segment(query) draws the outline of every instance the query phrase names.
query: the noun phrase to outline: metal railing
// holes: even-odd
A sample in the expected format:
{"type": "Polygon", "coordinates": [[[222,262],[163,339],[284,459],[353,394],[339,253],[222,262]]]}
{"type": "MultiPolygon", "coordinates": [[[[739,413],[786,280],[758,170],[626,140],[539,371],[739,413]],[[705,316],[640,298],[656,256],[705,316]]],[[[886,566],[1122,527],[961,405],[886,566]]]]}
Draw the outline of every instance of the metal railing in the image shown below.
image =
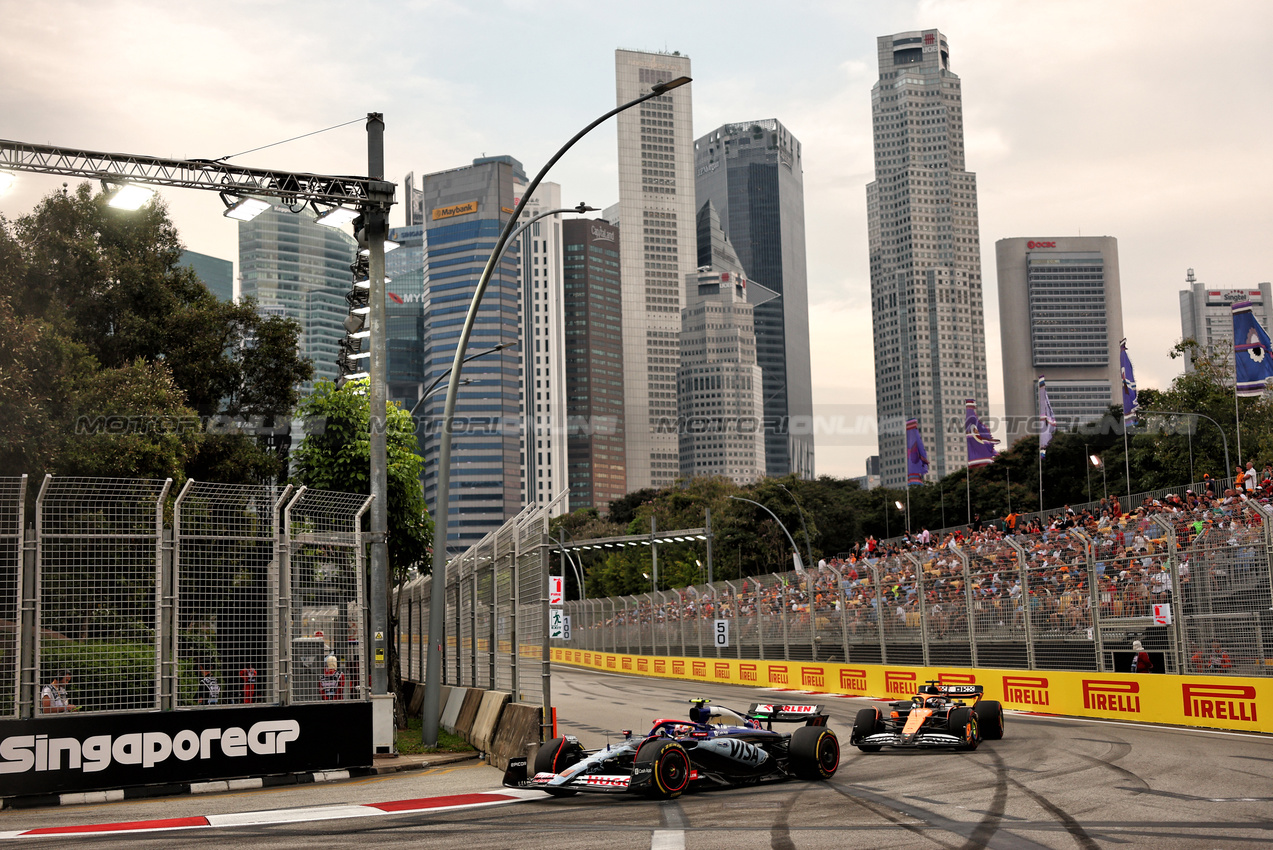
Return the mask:
{"type": "Polygon", "coordinates": [[[945,545],[917,546],[898,554],[811,569],[617,598],[577,600],[565,604],[574,625],[570,642],[554,641],[553,646],[648,655],[1124,672],[1137,640],[1166,673],[1273,676],[1273,530],[1273,510],[1254,500],[1221,500],[1202,509],[1140,514],[1081,527],[1007,536],[993,529],[945,545]],[[716,620],[727,622],[728,647],[713,644],[716,620]]]}
{"type": "Polygon", "coordinates": [[[174,495],[171,480],[44,477],[36,497],[33,528],[25,527],[27,476],[0,479],[0,717],[29,717],[69,710],[111,713],[306,701],[319,698],[318,688],[297,671],[299,657],[308,652],[315,677],[328,654],[339,657],[335,674],[349,683],[341,697],[364,698],[364,571],[360,525],[370,497],[301,490],[288,503],[291,487],[253,487],[189,481],[174,495]]]}

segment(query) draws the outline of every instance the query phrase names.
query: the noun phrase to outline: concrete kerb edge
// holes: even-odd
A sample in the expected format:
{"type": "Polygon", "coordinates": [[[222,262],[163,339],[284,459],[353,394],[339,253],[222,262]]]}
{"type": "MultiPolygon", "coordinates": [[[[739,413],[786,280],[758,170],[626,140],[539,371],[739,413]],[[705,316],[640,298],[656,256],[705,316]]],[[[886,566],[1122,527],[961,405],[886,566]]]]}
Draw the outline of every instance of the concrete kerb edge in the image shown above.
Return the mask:
{"type": "Polygon", "coordinates": [[[25,809],[72,805],[95,804],[127,800],[226,792],[340,781],[354,778],[425,769],[436,766],[478,759],[478,752],[428,754],[423,757],[403,757],[395,763],[356,768],[184,783],[157,784],[99,791],[36,795],[0,798],[0,809],[25,809]]]}

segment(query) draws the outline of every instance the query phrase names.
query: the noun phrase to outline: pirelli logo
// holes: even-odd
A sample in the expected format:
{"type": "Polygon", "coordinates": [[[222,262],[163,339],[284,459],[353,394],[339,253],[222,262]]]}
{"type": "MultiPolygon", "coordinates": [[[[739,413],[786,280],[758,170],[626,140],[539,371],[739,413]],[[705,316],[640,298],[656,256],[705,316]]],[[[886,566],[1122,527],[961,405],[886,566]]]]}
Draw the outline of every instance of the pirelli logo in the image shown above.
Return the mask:
{"type": "Polygon", "coordinates": [[[672,675],[684,675],[685,671],[685,661],[672,661],[672,675]]]}
{"type": "Polygon", "coordinates": [[[801,680],[802,686],[807,687],[821,688],[825,687],[825,670],[821,667],[801,667],[801,680]]]}
{"type": "Polygon", "coordinates": [[[730,665],[726,662],[715,662],[714,667],[714,678],[718,679],[729,680],[731,679],[730,665]]]}
{"type": "Polygon", "coordinates": [[[615,656],[610,655],[606,657],[606,667],[610,669],[617,669],[616,660],[615,656]]]}
{"type": "Polygon", "coordinates": [[[592,665],[592,653],[588,652],[585,652],[583,662],[585,664],[592,665]]]}
{"type": "Polygon", "coordinates": [[[1125,714],[1141,714],[1141,707],[1138,682],[1127,681],[1083,680],[1082,685],[1084,709],[1125,714]]]}
{"type": "Polygon", "coordinates": [[[758,665],[754,664],[739,663],[739,680],[746,682],[758,682],[758,665]]]}
{"type": "Polygon", "coordinates": [[[909,671],[899,671],[885,670],[885,693],[891,695],[910,696],[914,694],[917,681],[917,673],[909,671]]]}
{"type": "Polygon", "coordinates": [[[662,659],[655,659],[653,662],[653,669],[656,674],[666,673],[666,661],[662,659]]]}
{"type": "Polygon", "coordinates": [[[706,677],[707,666],[705,661],[694,661],[692,664],[692,676],[697,677],[706,677]]]}
{"type": "Polygon", "coordinates": [[[785,665],[776,665],[770,664],[768,667],[768,676],[771,684],[789,684],[788,673],[788,667],[785,665]]]}
{"type": "Polygon", "coordinates": [[[431,215],[432,220],[436,221],[453,217],[476,213],[478,210],[478,200],[470,201],[433,209],[431,215]]]}
{"type": "Polygon", "coordinates": [[[866,671],[864,669],[846,668],[841,668],[840,673],[840,689],[852,693],[865,693],[867,690],[866,671]]]}
{"type": "Polygon", "coordinates": [[[633,658],[624,656],[621,660],[621,669],[625,670],[629,670],[633,669],[633,658]]]}
{"type": "Polygon", "coordinates": [[[1005,702],[1029,705],[1044,706],[1050,705],[1049,683],[1047,677],[1029,676],[1003,676],[1003,698],[1005,702]]]}
{"type": "Polygon", "coordinates": [[[581,652],[575,650],[574,655],[574,663],[580,663],[582,659],[581,656],[581,652]]]}
{"type": "Polygon", "coordinates": [[[637,658],[637,668],[638,672],[648,672],[649,664],[648,659],[644,658],[637,658]]]}
{"type": "Polygon", "coordinates": [[[1257,722],[1256,688],[1252,686],[1183,684],[1182,688],[1184,704],[1184,713],[1186,717],[1248,722],[1257,722]]]}

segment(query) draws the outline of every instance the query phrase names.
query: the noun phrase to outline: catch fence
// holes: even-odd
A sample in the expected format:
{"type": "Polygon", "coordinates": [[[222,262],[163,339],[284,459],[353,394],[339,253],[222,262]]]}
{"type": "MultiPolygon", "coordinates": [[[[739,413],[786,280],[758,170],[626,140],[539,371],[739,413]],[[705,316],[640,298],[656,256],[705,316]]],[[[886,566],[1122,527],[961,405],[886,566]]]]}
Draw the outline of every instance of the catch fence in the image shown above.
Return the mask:
{"type": "Polygon", "coordinates": [[[1235,500],[1198,510],[1135,516],[1097,526],[1006,536],[991,530],[945,546],[916,547],[897,555],[784,573],[614,598],[574,600],[564,606],[572,622],[570,641],[553,641],[554,646],[648,655],[1114,672],[1128,672],[1138,640],[1159,672],[1254,676],[1273,676],[1273,577],[1270,573],[1273,510],[1254,501],[1235,500]],[[723,647],[714,639],[721,629],[729,636],[723,647]]]}
{"type": "Polygon", "coordinates": [[[171,481],[45,476],[38,490],[32,526],[26,523],[27,480],[25,476],[0,479],[0,717],[30,717],[69,711],[114,713],[313,701],[321,698],[319,683],[326,656],[337,656],[336,669],[325,675],[341,681],[339,699],[364,699],[364,559],[360,525],[370,497],[286,487],[228,485],[189,481],[174,495],[171,481]]]}
{"type": "MultiPolygon", "coordinates": [[[[550,705],[548,657],[548,614],[549,520],[565,493],[548,505],[530,506],[447,564],[444,639],[442,657],[442,684],[508,691],[515,701],[550,705]]],[[[400,625],[398,653],[402,678],[423,683],[433,577],[421,576],[404,585],[395,596],[400,625]]]]}

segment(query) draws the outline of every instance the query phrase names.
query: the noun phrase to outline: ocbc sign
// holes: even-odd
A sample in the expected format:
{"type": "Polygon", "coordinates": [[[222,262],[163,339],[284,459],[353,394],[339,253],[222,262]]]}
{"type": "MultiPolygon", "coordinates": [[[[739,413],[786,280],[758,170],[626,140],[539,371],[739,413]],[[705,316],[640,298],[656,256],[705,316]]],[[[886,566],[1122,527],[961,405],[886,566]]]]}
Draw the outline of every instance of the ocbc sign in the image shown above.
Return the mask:
{"type": "Polygon", "coordinates": [[[1027,247],[1031,249],[1040,248],[1056,248],[1056,241],[1027,241],[1027,247]]]}

